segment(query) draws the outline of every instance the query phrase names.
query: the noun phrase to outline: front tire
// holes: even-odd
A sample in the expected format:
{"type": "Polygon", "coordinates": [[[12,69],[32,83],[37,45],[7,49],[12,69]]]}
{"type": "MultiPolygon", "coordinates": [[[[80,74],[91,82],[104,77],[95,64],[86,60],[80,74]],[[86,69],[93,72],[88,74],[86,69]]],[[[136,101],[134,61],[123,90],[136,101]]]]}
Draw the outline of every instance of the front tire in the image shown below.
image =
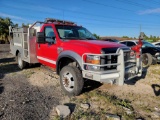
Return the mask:
{"type": "Polygon", "coordinates": [[[65,66],[65,68],[64,66],[60,72],[60,82],[62,90],[69,96],[76,96],[80,94],[83,88],[84,82],[81,71],[76,67],[74,66],[65,66]]]}
{"type": "Polygon", "coordinates": [[[24,69],[26,66],[26,62],[22,60],[21,53],[19,52],[17,56],[17,60],[18,66],[20,69],[24,69]]]}
{"type": "Polygon", "coordinates": [[[144,53],[143,55],[142,53],[142,61],[143,67],[148,67],[152,64],[153,60],[152,55],[148,53],[144,53]]]}

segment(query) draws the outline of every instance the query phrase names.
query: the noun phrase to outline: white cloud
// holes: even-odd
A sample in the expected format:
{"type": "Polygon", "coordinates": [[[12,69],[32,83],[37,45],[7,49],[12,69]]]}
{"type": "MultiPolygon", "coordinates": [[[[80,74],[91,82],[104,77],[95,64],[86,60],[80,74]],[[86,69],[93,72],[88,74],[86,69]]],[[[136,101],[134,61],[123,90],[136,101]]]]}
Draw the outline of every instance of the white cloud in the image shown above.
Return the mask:
{"type": "Polygon", "coordinates": [[[5,17],[7,17],[18,20],[27,20],[23,18],[18,16],[8,14],[2,13],[0,11],[0,16],[5,17]]]}
{"type": "Polygon", "coordinates": [[[142,15],[145,14],[149,14],[160,13],[160,8],[155,8],[157,9],[148,9],[143,11],[139,11],[138,14],[142,15]]]}
{"type": "Polygon", "coordinates": [[[3,17],[8,17],[12,19],[13,23],[19,23],[17,24],[28,23],[33,23],[35,21],[28,19],[22,18],[22,17],[8,14],[0,12],[0,16],[3,17]]]}

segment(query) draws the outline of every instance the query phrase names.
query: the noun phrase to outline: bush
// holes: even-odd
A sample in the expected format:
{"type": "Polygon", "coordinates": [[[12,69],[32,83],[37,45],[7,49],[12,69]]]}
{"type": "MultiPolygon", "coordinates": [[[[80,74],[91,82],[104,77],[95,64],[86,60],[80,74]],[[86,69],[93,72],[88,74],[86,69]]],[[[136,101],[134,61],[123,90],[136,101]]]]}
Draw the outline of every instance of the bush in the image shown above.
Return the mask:
{"type": "Polygon", "coordinates": [[[0,40],[0,44],[5,44],[5,40],[0,40]]]}

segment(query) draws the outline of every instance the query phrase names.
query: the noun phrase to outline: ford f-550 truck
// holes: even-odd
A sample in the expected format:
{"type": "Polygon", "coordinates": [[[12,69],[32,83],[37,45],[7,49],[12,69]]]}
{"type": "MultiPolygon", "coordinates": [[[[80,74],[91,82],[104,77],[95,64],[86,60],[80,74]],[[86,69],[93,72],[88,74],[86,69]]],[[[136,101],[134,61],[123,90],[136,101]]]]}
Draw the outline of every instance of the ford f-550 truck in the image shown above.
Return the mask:
{"type": "Polygon", "coordinates": [[[137,58],[136,51],[132,50],[128,47],[122,44],[97,40],[86,28],[77,25],[73,22],[69,21],[48,18],[43,22],[36,21],[35,23],[28,27],[19,28],[9,27],[9,33],[11,37],[10,46],[11,52],[17,59],[18,65],[20,69],[24,69],[27,63],[32,64],[36,63],[40,63],[44,65],[55,69],[57,74],[60,76],[60,80],[61,86],[63,90],[66,94],[71,96],[80,94],[83,88],[84,83],[84,79],[88,79],[106,83],[110,83],[119,85],[123,85],[125,80],[129,80],[137,76],[141,76],[142,72],[142,67],[140,53],[137,58]],[[38,23],[42,24],[41,28],[36,26],[37,22],[38,23]]]}

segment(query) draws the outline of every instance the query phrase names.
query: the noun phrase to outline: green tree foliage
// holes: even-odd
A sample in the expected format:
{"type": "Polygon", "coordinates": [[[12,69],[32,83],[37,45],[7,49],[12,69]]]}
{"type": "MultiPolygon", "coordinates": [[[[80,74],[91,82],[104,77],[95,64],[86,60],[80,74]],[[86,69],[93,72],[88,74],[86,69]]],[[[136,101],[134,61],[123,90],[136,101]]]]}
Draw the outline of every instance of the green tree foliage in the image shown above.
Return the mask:
{"type": "Polygon", "coordinates": [[[145,35],[144,38],[146,40],[153,40],[153,42],[155,42],[159,40],[160,40],[159,36],[155,36],[151,35],[149,37],[145,35]]]}
{"type": "Polygon", "coordinates": [[[1,39],[8,41],[9,30],[9,26],[12,25],[13,25],[13,23],[10,18],[6,17],[8,18],[4,18],[0,17],[0,35],[1,39]]]}
{"type": "Polygon", "coordinates": [[[94,33],[93,35],[98,39],[100,39],[100,36],[94,33]]]}
{"type": "Polygon", "coordinates": [[[19,25],[17,24],[15,24],[12,26],[17,28],[19,25]]]}
{"type": "Polygon", "coordinates": [[[130,38],[127,36],[122,36],[122,38],[130,38]]]}
{"type": "Polygon", "coordinates": [[[29,27],[29,23],[27,24],[22,23],[22,27],[29,27]]]}
{"type": "MultiPolygon", "coordinates": [[[[153,40],[153,42],[155,42],[159,40],[160,40],[160,37],[159,36],[155,36],[151,35],[148,37],[145,33],[144,36],[144,40],[153,40]]],[[[122,38],[135,39],[137,38],[135,37],[122,36],[122,38]]]]}

